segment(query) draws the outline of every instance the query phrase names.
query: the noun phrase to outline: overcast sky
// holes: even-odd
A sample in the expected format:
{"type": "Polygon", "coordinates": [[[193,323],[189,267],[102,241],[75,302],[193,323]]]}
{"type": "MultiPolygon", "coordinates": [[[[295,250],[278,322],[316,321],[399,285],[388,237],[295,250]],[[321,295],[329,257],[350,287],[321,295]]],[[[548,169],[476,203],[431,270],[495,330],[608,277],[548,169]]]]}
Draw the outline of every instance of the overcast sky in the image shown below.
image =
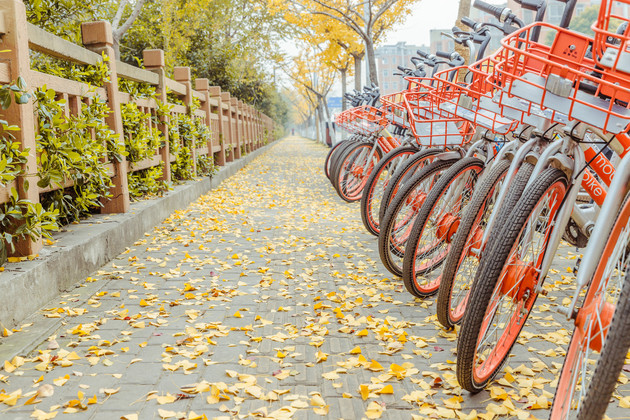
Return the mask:
{"type": "MultiPolygon", "coordinates": [[[[400,42],[405,42],[416,45],[429,44],[429,33],[430,29],[450,29],[455,23],[459,0],[419,0],[412,8],[412,14],[408,16],[403,25],[401,25],[394,30],[387,36],[382,44],[394,44],[400,42]]],[[[485,0],[486,2],[494,4],[503,3],[507,0],[485,0]]]]}
{"type": "Polygon", "coordinates": [[[395,44],[399,42],[404,42],[415,45],[429,44],[429,33],[430,29],[447,29],[452,27],[457,16],[458,0],[421,0],[412,7],[412,14],[406,18],[405,22],[387,36],[382,44],[395,44]]]}

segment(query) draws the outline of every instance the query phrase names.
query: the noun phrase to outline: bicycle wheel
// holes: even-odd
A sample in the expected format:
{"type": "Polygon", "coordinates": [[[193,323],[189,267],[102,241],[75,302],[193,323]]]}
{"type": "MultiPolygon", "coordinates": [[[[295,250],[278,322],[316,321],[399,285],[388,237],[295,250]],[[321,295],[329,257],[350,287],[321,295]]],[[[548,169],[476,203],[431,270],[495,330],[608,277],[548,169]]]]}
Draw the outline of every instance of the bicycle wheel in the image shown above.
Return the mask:
{"type": "Polygon", "coordinates": [[[457,347],[457,379],[462,387],[471,392],[479,392],[497,374],[506,360],[523,327],[537,296],[536,287],[541,279],[538,275],[558,210],[567,192],[568,179],[561,170],[549,168],[543,171],[530,187],[526,189],[509,216],[509,223],[505,223],[489,252],[484,253],[481,267],[472,286],[468,307],[464,316],[457,347]]]}
{"type": "Polygon", "coordinates": [[[331,169],[331,165],[333,160],[332,158],[336,151],[340,150],[340,148],[344,147],[348,144],[349,140],[345,140],[338,143],[333,147],[330,149],[325,159],[324,167],[325,171],[325,174],[328,179],[330,179],[331,169]]]}
{"type": "Polygon", "coordinates": [[[353,142],[349,142],[335,151],[334,155],[331,156],[331,164],[330,179],[331,183],[336,190],[338,189],[338,176],[340,169],[341,165],[349,150],[361,144],[368,144],[364,141],[355,141],[353,142]]]}
{"type": "Polygon", "coordinates": [[[444,151],[438,148],[433,148],[418,152],[405,161],[404,165],[393,173],[390,181],[384,191],[381,200],[378,213],[378,220],[380,225],[391,202],[404,183],[410,180],[418,171],[434,161],[434,159],[427,159],[427,153],[430,156],[434,156],[444,151]]]}
{"type": "Polygon", "coordinates": [[[393,275],[402,276],[402,259],[404,255],[404,249],[414,220],[428,194],[436,183],[443,172],[455,163],[455,159],[437,160],[421,169],[408,181],[393,199],[380,226],[379,239],[379,254],[384,265],[393,275]]]}
{"type": "Polygon", "coordinates": [[[379,149],[372,152],[374,145],[363,143],[351,148],[346,152],[346,156],[341,162],[336,178],[337,191],[340,197],[347,202],[351,202],[359,200],[368,177],[375,166],[381,158],[381,153],[379,149]]]}
{"type": "Polygon", "coordinates": [[[630,343],[630,278],[630,252],[630,199],[626,197],[606,242],[601,258],[589,285],[583,303],[576,316],[575,326],[558,382],[556,394],[552,405],[550,419],[567,419],[576,417],[580,419],[599,419],[603,418],[623,366],[630,343]]]}
{"type": "Polygon", "coordinates": [[[433,271],[442,264],[449,250],[451,240],[459,225],[462,211],[469,203],[479,176],[485,166],[483,160],[473,157],[467,157],[457,162],[442,174],[439,181],[431,191],[424,202],[412,226],[403,259],[403,282],[408,291],[415,296],[420,297],[431,296],[437,292],[440,284],[440,275],[426,275],[433,271]]]}
{"type": "Polygon", "coordinates": [[[471,257],[471,263],[476,264],[480,253],[474,254],[471,250],[479,249],[483,233],[483,222],[487,220],[497,196],[510,164],[510,161],[503,160],[494,165],[486,174],[473,193],[470,203],[463,212],[459,226],[453,238],[441,275],[437,301],[437,311],[438,319],[443,326],[450,329],[461,319],[465,305],[465,300],[461,299],[459,295],[464,289],[457,290],[456,296],[452,296],[455,275],[467,275],[459,272],[459,268],[467,258],[471,257]]]}
{"type": "Polygon", "coordinates": [[[480,260],[484,249],[490,249],[492,245],[492,239],[498,235],[490,234],[488,242],[485,246],[481,242],[486,225],[493,211],[497,211],[497,222],[494,226],[495,232],[501,229],[506,219],[520,197],[534,168],[530,163],[524,163],[515,176],[508,190],[501,209],[496,209],[494,205],[499,193],[503,181],[509,167],[509,161],[497,162],[474,192],[471,202],[463,213],[461,222],[451,244],[451,248],[445,260],[437,298],[437,314],[438,320],[445,328],[450,329],[460,322],[465,312],[469,296],[470,286],[475,278],[480,266],[480,260]]]}
{"type": "MultiPolygon", "coordinates": [[[[378,212],[380,208],[384,193],[394,173],[405,165],[407,160],[418,153],[418,148],[411,146],[404,146],[396,149],[384,156],[372,172],[366,184],[361,200],[361,215],[364,225],[369,232],[377,236],[379,232],[379,221],[378,212]]],[[[428,159],[438,153],[440,149],[432,149],[420,152],[420,158],[416,158],[418,163],[428,159]]]]}

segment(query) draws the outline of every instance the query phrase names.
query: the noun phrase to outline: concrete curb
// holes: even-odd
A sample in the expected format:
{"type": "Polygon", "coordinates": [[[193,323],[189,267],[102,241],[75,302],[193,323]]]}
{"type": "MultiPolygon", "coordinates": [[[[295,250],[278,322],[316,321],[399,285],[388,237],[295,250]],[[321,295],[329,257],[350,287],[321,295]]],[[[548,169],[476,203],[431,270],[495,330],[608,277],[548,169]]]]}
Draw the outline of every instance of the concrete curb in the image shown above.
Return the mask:
{"type": "MultiPolygon", "coordinates": [[[[44,305],[86,278],[89,274],[113,259],[144,234],[177,210],[184,208],[202,195],[215,188],[224,180],[232,176],[246,165],[278,142],[274,142],[250,153],[237,161],[230,162],[211,178],[206,178],[176,186],[160,198],[133,203],[130,212],[122,214],[96,215],[77,224],[68,225],[62,232],[54,235],[56,241],[54,245],[45,247],[34,260],[8,265],[0,275],[0,322],[6,329],[15,326],[44,305]]],[[[7,338],[2,338],[0,344],[6,344],[7,338]]]]}

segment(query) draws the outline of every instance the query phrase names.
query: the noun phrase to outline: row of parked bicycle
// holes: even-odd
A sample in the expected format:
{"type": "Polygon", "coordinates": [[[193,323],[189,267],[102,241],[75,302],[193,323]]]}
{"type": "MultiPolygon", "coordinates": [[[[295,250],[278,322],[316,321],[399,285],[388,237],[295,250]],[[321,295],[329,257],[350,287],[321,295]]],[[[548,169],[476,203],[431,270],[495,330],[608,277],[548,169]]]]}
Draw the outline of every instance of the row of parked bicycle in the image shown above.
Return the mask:
{"type": "Polygon", "coordinates": [[[550,412],[552,418],[601,419],[605,414],[630,348],[630,281],[626,279],[630,257],[630,124],[630,33],[627,14],[628,0],[602,0],[597,20],[593,24],[594,37],[568,29],[577,0],[564,0],[564,13],[558,26],[543,22],[546,0],[516,0],[523,8],[535,11],[536,21],[527,26],[509,9],[477,1],[473,5],[497,19],[481,24],[464,17],[468,32],[455,27],[449,37],[468,49],[472,64],[466,66],[459,53],[420,54],[412,59],[413,68],[398,68],[408,82],[407,91],[381,96],[374,85],[347,97],[353,107],[338,116],[336,122],[352,135],[331,150],[325,164],[326,174],[342,199],[360,202],[363,221],[367,230],[378,237],[379,254],[387,270],[402,278],[408,291],[419,298],[437,294],[437,320],[448,329],[460,324],[457,347],[457,379],[463,388],[473,393],[482,390],[502,370],[538,296],[554,289],[544,283],[561,240],[586,250],[577,271],[576,288],[570,303],[559,308],[574,327],[550,412]],[[492,26],[505,34],[499,50],[486,56],[492,26]]]}

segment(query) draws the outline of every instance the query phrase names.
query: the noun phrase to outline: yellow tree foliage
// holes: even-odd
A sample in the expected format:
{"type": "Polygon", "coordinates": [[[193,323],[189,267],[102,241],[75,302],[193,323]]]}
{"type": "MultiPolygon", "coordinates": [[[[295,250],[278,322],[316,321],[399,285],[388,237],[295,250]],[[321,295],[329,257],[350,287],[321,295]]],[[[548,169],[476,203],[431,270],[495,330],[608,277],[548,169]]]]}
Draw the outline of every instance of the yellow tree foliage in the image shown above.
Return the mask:
{"type": "MultiPolygon", "coordinates": [[[[336,22],[338,26],[328,26],[324,24],[312,26],[313,31],[320,33],[322,28],[334,28],[334,35],[326,37],[342,39],[344,33],[340,28],[345,28],[346,34],[353,34],[347,40],[358,39],[362,42],[367,59],[371,82],[378,85],[374,48],[377,42],[390,30],[397,24],[403,22],[410,12],[410,6],[418,0],[290,0],[290,12],[286,15],[289,22],[297,20],[298,24],[304,26],[308,25],[319,20],[325,21],[336,22]],[[307,18],[308,14],[314,17],[311,19],[307,18]]],[[[282,0],[269,0],[273,8],[281,9],[282,0]]],[[[313,37],[314,42],[319,38],[313,37]]]]}
{"type": "MultiPolygon", "coordinates": [[[[364,46],[358,34],[342,23],[322,15],[313,14],[294,9],[284,10],[284,17],[296,30],[296,36],[302,41],[311,45],[319,51],[319,55],[324,63],[341,72],[343,94],[345,93],[346,81],[346,76],[352,74],[352,61],[359,63],[364,54],[364,46]]],[[[357,75],[358,88],[360,88],[360,71],[357,75]]]]}
{"type": "Polygon", "coordinates": [[[330,121],[330,113],[327,106],[326,98],[335,81],[335,69],[328,65],[324,64],[320,57],[311,48],[305,48],[300,55],[294,58],[289,66],[284,66],[283,69],[287,75],[293,82],[297,95],[292,95],[301,97],[308,107],[301,101],[294,101],[298,112],[308,109],[308,116],[303,119],[307,119],[315,114],[315,118],[318,122],[322,122],[325,118],[330,121]]]}

